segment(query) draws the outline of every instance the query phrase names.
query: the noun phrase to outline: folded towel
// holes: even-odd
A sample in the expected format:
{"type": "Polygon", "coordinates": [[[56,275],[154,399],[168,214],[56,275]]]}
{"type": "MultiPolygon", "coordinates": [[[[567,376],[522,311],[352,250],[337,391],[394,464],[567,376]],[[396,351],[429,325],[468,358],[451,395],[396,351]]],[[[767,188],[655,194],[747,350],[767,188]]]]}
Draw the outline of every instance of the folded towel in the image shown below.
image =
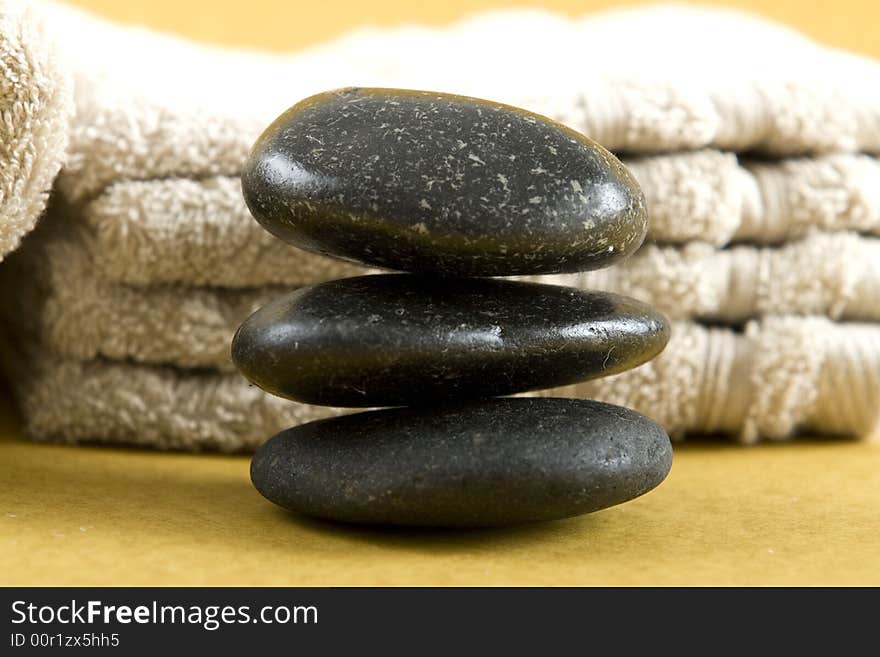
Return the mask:
{"type": "MultiPolygon", "coordinates": [[[[4,20],[0,27],[9,93],[2,109],[12,120],[3,122],[24,133],[4,139],[2,189],[9,191],[0,205],[0,229],[7,252],[35,219],[69,138],[59,185],[71,200],[82,203],[116,182],[175,177],[237,176],[249,147],[264,125],[294,100],[333,86],[364,84],[436,88],[494,98],[541,111],[570,124],[612,149],[640,153],[714,147],[780,153],[880,150],[880,67],[874,61],[825,48],[780,25],[728,10],[677,6],[640,8],[571,19],[539,11],[509,11],[486,14],[443,28],[411,27],[360,31],[296,55],[281,56],[201,45],[139,28],[117,25],[58,3],[2,0],[4,20]],[[602,62],[602,67],[578,66],[576,76],[559,62],[602,62]],[[620,48],[621,43],[638,43],[640,48],[620,48]],[[69,122],[71,96],[76,110],[69,122]]],[[[718,243],[730,238],[746,217],[726,217],[718,230],[692,231],[705,220],[696,214],[681,236],[718,243]]],[[[855,175],[870,175],[870,164],[858,161],[859,174],[832,164],[815,169],[813,176],[844,188],[855,175]]],[[[664,241],[664,212],[654,221],[664,241]]],[[[781,221],[797,216],[798,204],[781,221]]],[[[766,225],[779,228],[773,215],[766,225]]]]}
{"type": "MultiPolygon", "coordinates": [[[[842,151],[880,151],[880,67],[873,61],[823,47],[782,26],[728,10],[677,6],[640,8],[571,19],[540,11],[493,12],[443,28],[411,27],[360,31],[296,55],[280,56],[200,45],[139,28],[120,26],[56,3],[39,2],[51,35],[31,40],[56,42],[67,67],[45,77],[61,90],[72,76],[76,113],[69,126],[70,146],[59,183],[66,196],[77,203],[94,197],[113,182],[174,177],[236,176],[255,137],[272,118],[295,100],[330,87],[357,84],[440,89],[503,100],[550,115],[595,138],[612,150],[640,153],[715,147],[737,151],[758,150],[779,154],[842,151]],[[575,74],[560,62],[602,62],[602,66],[577,66],[575,74]],[[620,48],[623,43],[638,43],[640,48],[620,48]]],[[[711,241],[724,240],[730,224],[719,234],[699,237],[711,241]]]]}
{"type": "MultiPolygon", "coordinates": [[[[78,210],[71,218],[87,225],[95,238],[90,246],[93,264],[106,279],[138,285],[173,282],[230,287],[250,287],[269,283],[302,284],[306,270],[316,279],[357,273],[357,267],[344,268],[324,258],[298,252],[263,230],[251,217],[244,203],[238,177],[217,176],[198,181],[186,178],[116,182],[78,210]]],[[[778,243],[817,231],[851,230],[880,235],[880,163],[871,156],[846,154],[741,165],[733,154],[705,151],[626,159],[626,163],[639,180],[648,201],[650,220],[649,240],[665,243],[684,243],[695,240],[721,245],[729,242],[778,243]]]]}
{"type": "MultiPolygon", "coordinates": [[[[880,150],[880,71],[875,62],[820,46],[789,29],[735,11],[677,6],[622,10],[573,20],[537,10],[495,12],[442,28],[414,27],[361,30],[326,45],[287,57],[200,45],[139,28],[117,25],[60,4],[29,2],[45,14],[51,35],[29,38],[37,48],[56,41],[75,86],[76,116],[70,126],[70,146],[62,186],[76,199],[92,195],[114,180],[175,176],[234,175],[259,130],[293,100],[330,87],[354,84],[433,88],[492,97],[554,115],[615,150],[639,152],[693,149],[711,145],[733,150],[760,149],[774,153],[880,150]],[[558,62],[597,62],[602,66],[579,65],[572,80],[572,68],[558,62]]],[[[5,13],[18,12],[25,1],[4,0],[5,13]]],[[[63,87],[65,75],[54,73],[48,78],[63,87]]]]}
{"type": "Polygon", "coordinates": [[[748,323],[743,333],[676,321],[669,345],[657,359],[628,372],[555,390],[553,394],[591,397],[631,407],[657,420],[676,437],[689,432],[737,435],[742,442],[752,443],[761,438],[773,440],[788,438],[797,430],[822,435],[865,436],[876,430],[880,416],[877,401],[880,390],[880,327],[872,324],[840,324],[819,317],[774,317],[748,323]]]}
{"type": "Polygon", "coordinates": [[[0,272],[0,293],[7,301],[0,309],[0,317],[19,332],[30,336],[49,349],[70,358],[91,359],[100,356],[118,360],[172,364],[182,367],[214,367],[231,371],[230,342],[238,323],[284,289],[264,288],[257,290],[239,290],[161,286],[137,289],[103,280],[91,273],[88,255],[79,242],[55,238],[31,247],[32,241],[43,237],[44,230],[42,226],[28,237],[29,244],[10,256],[0,272]]]}
{"type": "Polygon", "coordinates": [[[880,151],[880,68],[874,61],[822,47],[790,29],[734,11],[686,6],[648,7],[571,19],[538,10],[489,13],[442,28],[413,27],[363,30],[293,56],[267,55],[206,46],[136,28],[115,25],[60,5],[48,5],[49,18],[59,27],[56,37],[75,77],[77,116],[71,127],[71,149],[60,184],[72,199],[91,197],[113,181],[178,176],[235,175],[259,131],[294,100],[334,86],[359,85],[438,89],[496,99],[553,116],[616,151],[647,152],[686,150],[712,146],[735,151],[758,150],[778,154],[842,151],[880,151]]]}
{"type": "Polygon", "coordinates": [[[96,272],[107,280],[143,286],[170,283],[232,287],[252,287],[276,283],[295,285],[362,273],[363,268],[291,247],[260,227],[246,209],[238,177],[210,177],[199,182],[182,177],[152,181],[125,181],[116,183],[80,210],[68,212],[68,220],[86,226],[89,236],[85,243],[96,272]]]}
{"type": "Polygon", "coordinates": [[[683,243],[694,240],[722,246],[731,242],[774,244],[802,237],[813,231],[852,231],[880,235],[880,160],[863,154],[838,154],[770,160],[757,160],[711,150],[627,159],[626,163],[645,191],[649,206],[650,221],[649,238],[662,243],[683,243]]]}
{"type": "Polygon", "coordinates": [[[745,245],[719,250],[708,244],[694,242],[682,247],[665,247],[649,244],[620,266],[558,278],[559,282],[577,287],[602,289],[636,297],[655,306],[672,317],[738,324],[752,318],[782,314],[820,315],[839,320],[880,321],[880,240],[851,233],[815,233],[801,240],[786,243],[778,247],[761,248],[745,245]]]}
{"type": "MultiPolygon", "coordinates": [[[[744,334],[685,322],[675,323],[668,348],[653,362],[625,373],[537,394],[586,396],[629,406],[660,421],[676,438],[688,432],[737,434],[744,440],[787,438],[795,431],[845,435],[865,435],[876,426],[880,412],[876,403],[880,390],[880,330],[877,326],[836,324],[822,318],[775,318],[749,324],[744,334]]],[[[252,449],[281,428],[338,412],[333,409],[303,405],[275,398],[252,386],[238,375],[103,360],[80,361],[60,358],[43,347],[29,344],[23,353],[5,357],[25,419],[25,432],[39,440],[119,442],[194,450],[209,449],[232,451],[252,449]]]]}
{"type": "Polygon", "coordinates": [[[72,443],[89,442],[130,444],[168,449],[236,451],[251,450],[283,428],[336,414],[338,410],[294,403],[266,394],[236,374],[220,374],[211,371],[181,370],[172,367],[139,365],[100,359],[87,361],[62,358],[19,335],[12,339],[0,340],[0,353],[24,418],[24,432],[35,440],[72,443]]]}
{"type": "MultiPolygon", "coordinates": [[[[17,225],[13,246],[43,206],[54,162],[62,161],[57,202],[36,234],[0,268],[6,322],[16,339],[0,343],[30,434],[40,439],[116,441],[193,449],[248,450],[282,427],[333,412],[268,397],[229,370],[228,342],[243,317],[279,290],[364,271],[353,265],[298,251],[275,240],[249,219],[237,179],[250,145],[265,125],[293,101],[329,87],[356,84],[439,89],[507,101],[555,117],[621,153],[645,189],[652,219],[650,245],[620,268],[548,280],[621,291],[655,303],[677,317],[746,325],[742,331],[677,321],[669,347],[657,360],[633,371],[555,391],[625,404],[656,418],[675,434],[718,431],[747,439],[787,437],[799,431],[863,436],[876,425],[880,362],[880,325],[835,323],[829,319],[876,320],[880,315],[877,246],[880,222],[880,135],[880,66],[875,62],[822,47],[778,25],[730,11],[691,7],[651,7],[570,19],[538,11],[499,11],[443,28],[366,29],[295,56],[279,56],[199,45],[140,29],[114,25],[57,3],[33,2],[46,30],[15,42],[13,21],[0,22],[0,44],[41,53],[55,47],[61,56],[38,61],[39,75],[17,77],[12,97],[34,98],[20,147],[0,151],[2,189],[23,189],[15,204],[0,196],[0,246],[5,226],[17,225]]],[[[0,0],[0,9],[13,5],[23,17],[22,1],[0,0]]]]}
{"type": "Polygon", "coordinates": [[[68,141],[68,123],[73,110],[73,102],[69,78],[63,73],[53,40],[47,37],[41,16],[27,4],[0,0],[0,259],[17,247],[21,239],[33,226],[45,207],[49,190],[60,168],[68,141]]]}
{"type": "MultiPolygon", "coordinates": [[[[8,322],[23,328],[53,350],[68,357],[91,359],[100,356],[113,359],[233,371],[228,345],[242,319],[288,288],[273,285],[250,289],[233,289],[161,285],[139,288],[107,281],[94,273],[81,230],[55,213],[30,237],[28,246],[11,257],[0,273],[0,290],[12,301],[4,311],[8,322]]],[[[532,280],[621,293],[652,303],[672,317],[741,323],[754,318],[773,315],[823,315],[833,319],[880,321],[880,240],[851,234],[819,234],[776,248],[741,246],[720,251],[707,244],[693,243],[682,248],[647,245],[626,262],[604,270],[569,275],[526,277],[532,280]]],[[[353,273],[349,264],[329,259],[316,273],[310,266],[314,259],[298,249],[289,249],[289,268],[294,269],[301,258],[307,265],[297,278],[299,286],[353,273]]]]}

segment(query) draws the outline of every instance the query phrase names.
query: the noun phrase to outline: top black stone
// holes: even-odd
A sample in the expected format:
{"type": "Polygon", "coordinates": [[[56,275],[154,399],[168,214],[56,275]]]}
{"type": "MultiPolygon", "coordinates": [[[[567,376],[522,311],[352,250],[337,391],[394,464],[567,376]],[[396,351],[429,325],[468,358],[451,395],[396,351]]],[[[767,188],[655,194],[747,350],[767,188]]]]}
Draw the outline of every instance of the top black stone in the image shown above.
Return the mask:
{"type": "Polygon", "coordinates": [[[644,198],[634,178],[616,158],[592,140],[545,117],[494,102],[434,92],[351,88],[318,94],[299,103],[280,116],[257,141],[242,172],[243,194],[253,215],[270,233],[305,249],[384,268],[463,275],[505,275],[573,272],[607,266],[635,252],[645,236],[647,218],[644,198]]]}

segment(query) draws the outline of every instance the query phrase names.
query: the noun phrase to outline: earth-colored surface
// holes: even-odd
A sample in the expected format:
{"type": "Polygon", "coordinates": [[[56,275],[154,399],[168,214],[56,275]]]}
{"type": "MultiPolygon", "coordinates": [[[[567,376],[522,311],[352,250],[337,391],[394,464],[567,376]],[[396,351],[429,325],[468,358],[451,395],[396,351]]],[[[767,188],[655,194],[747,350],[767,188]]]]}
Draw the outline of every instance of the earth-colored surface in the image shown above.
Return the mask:
{"type": "Polygon", "coordinates": [[[880,584],[880,445],[874,443],[814,442],[747,448],[725,444],[694,444],[677,447],[671,475],[658,489],[632,502],[588,516],[515,529],[480,531],[433,531],[361,529],[295,517],[266,502],[249,484],[247,456],[189,455],[93,447],[34,445],[20,439],[7,407],[0,430],[0,583],[26,585],[375,585],[776,584],[880,584]]]}

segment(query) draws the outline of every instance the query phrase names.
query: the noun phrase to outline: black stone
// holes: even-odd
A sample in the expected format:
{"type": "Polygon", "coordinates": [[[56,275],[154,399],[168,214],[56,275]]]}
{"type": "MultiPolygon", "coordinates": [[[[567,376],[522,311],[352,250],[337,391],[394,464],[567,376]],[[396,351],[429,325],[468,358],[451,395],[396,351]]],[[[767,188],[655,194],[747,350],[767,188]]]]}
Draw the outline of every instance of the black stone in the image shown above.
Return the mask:
{"type": "Polygon", "coordinates": [[[253,215],[269,232],[301,248],[388,269],[464,275],[503,275],[571,272],[605,267],[635,252],[645,236],[647,217],[644,197],[634,178],[614,156],[589,138],[549,119],[520,109],[483,100],[432,92],[379,89],[347,88],[309,97],[282,114],[258,139],[242,172],[243,194],[253,215]]]}
{"type": "Polygon", "coordinates": [[[404,274],[387,274],[335,280],[295,291],[264,306],[242,323],[232,342],[232,357],[237,367],[249,380],[270,393],[308,403],[346,407],[416,405],[508,394],[557,386],[624,371],[651,359],[663,349],[669,336],[666,318],[643,303],[616,295],[558,286],[506,280],[443,278],[404,274]]]}
{"type": "Polygon", "coordinates": [[[267,499],[289,510],[320,517],[358,523],[460,527],[496,526],[568,517],[599,510],[634,498],[659,485],[671,467],[672,451],[668,435],[657,423],[631,410],[594,401],[556,398],[505,398],[466,405],[418,409],[404,408],[370,411],[312,422],[281,432],[258,449],[251,464],[251,481],[267,499]]]}

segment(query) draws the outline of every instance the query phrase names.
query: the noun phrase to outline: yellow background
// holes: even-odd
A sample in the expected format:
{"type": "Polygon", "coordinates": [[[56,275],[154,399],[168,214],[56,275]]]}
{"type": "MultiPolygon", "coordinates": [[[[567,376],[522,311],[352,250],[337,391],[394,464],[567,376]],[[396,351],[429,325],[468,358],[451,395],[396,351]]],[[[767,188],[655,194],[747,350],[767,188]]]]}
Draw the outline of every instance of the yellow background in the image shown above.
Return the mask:
{"type": "MultiPolygon", "coordinates": [[[[358,529],[293,517],[263,500],[249,484],[247,457],[183,455],[121,449],[35,445],[23,440],[9,403],[0,405],[0,583],[27,585],[75,584],[110,585],[595,584],[880,584],[880,445],[872,443],[802,441],[796,444],[744,448],[713,441],[677,446],[672,474],[657,490],[631,503],[581,518],[516,529],[462,532],[358,529]]],[[[314,43],[364,22],[387,25],[410,21],[444,23],[474,9],[535,3],[471,0],[291,3],[287,0],[150,0],[146,1],[80,0],[75,2],[122,20],[137,22],[220,43],[287,49],[314,43]]],[[[817,2],[777,1],[726,3],[756,10],[786,22],[827,43],[880,56],[877,28],[880,2],[817,2]]],[[[570,13],[622,4],[582,0],[553,0],[543,5],[570,13]]]]}
{"type": "MultiPolygon", "coordinates": [[[[441,25],[474,11],[506,7],[543,7],[574,16],[587,12],[606,8],[631,6],[644,3],[614,0],[338,0],[312,2],[281,0],[68,0],[73,4],[92,9],[115,19],[146,24],[193,38],[220,43],[274,49],[289,49],[317,43],[358,25],[369,24],[387,26],[416,21],[441,25]]],[[[877,22],[880,17],[880,3],[870,0],[734,0],[718,4],[750,10],[787,23],[815,38],[831,45],[880,56],[877,22]]]]}

